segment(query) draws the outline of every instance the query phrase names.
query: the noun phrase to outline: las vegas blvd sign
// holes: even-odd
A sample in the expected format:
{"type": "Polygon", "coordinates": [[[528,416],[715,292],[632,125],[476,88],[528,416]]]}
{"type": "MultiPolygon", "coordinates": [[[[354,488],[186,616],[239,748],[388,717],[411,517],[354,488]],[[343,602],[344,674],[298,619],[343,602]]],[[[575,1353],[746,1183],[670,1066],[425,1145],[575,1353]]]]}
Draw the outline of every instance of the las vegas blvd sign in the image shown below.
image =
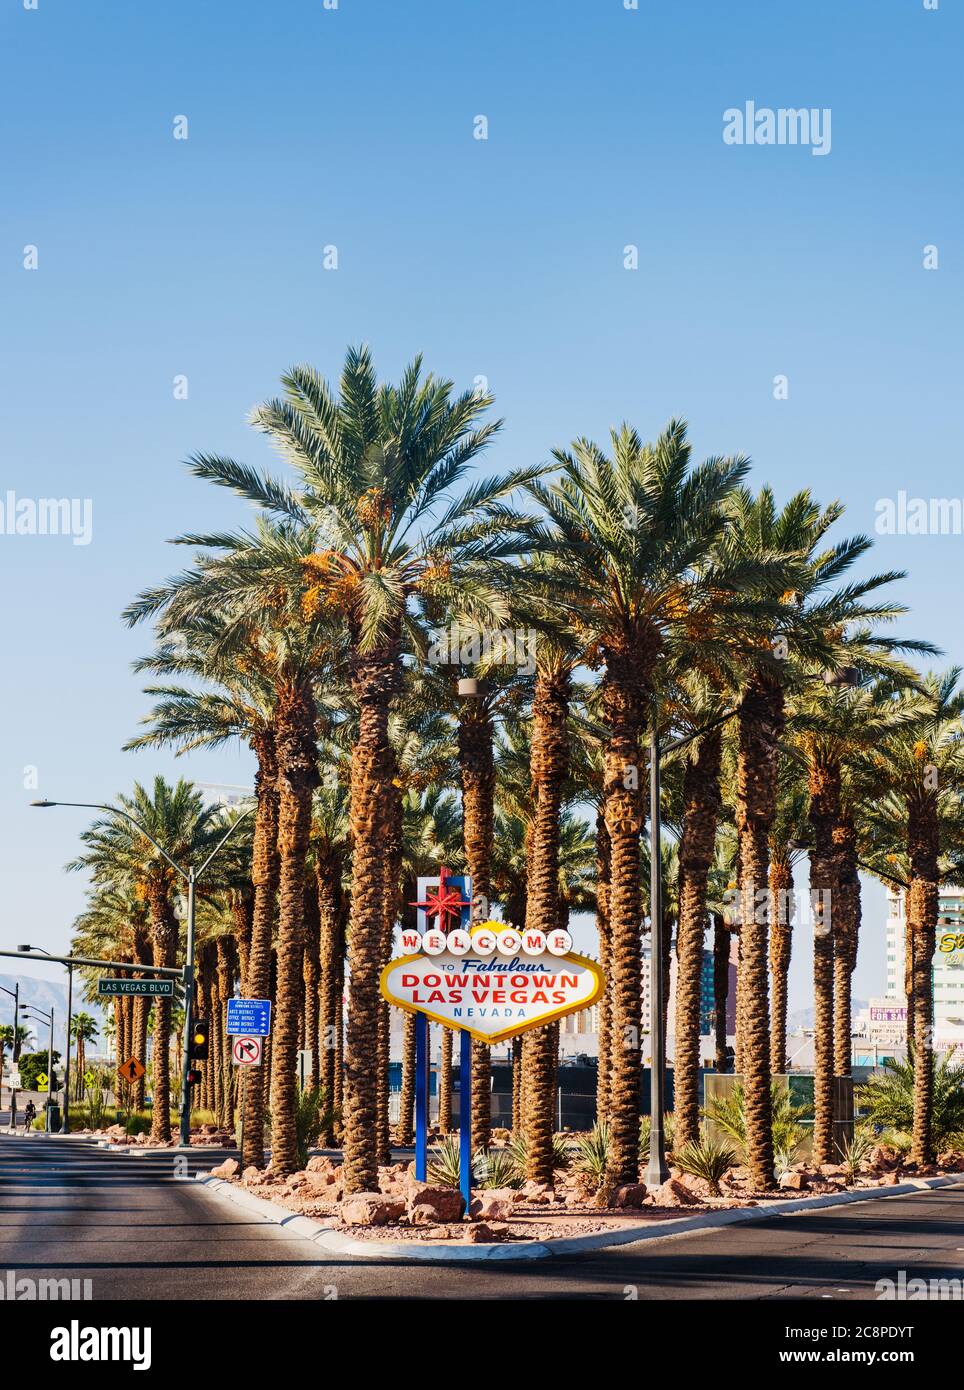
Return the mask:
{"type": "Polygon", "coordinates": [[[482,1042],[497,1043],[592,1005],[603,993],[605,978],[597,962],[572,952],[569,932],[524,932],[506,923],[489,921],[446,933],[437,928],[423,933],[402,931],[402,947],[413,953],[392,960],[381,973],[381,994],[396,1007],[423,1015],[445,1026],[464,1031],[482,1042]]]}

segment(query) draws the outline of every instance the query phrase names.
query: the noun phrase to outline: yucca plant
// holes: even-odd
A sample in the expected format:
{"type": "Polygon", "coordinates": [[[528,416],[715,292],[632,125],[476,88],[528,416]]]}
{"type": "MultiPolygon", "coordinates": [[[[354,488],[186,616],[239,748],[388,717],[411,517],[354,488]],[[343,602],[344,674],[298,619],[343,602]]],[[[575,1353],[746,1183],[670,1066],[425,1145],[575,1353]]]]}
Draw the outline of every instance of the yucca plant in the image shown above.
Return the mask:
{"type": "Polygon", "coordinates": [[[524,1180],[524,1171],[520,1172],[517,1161],[506,1147],[485,1150],[481,1149],[476,1153],[473,1164],[476,1186],[485,1189],[520,1188],[524,1180]]]}
{"type": "Polygon", "coordinates": [[[610,1143],[609,1126],[605,1123],[597,1123],[588,1135],[579,1136],[576,1141],[573,1165],[575,1170],[586,1177],[597,1192],[603,1183],[608,1160],[610,1143]]]}
{"type": "Polygon", "coordinates": [[[674,1164],[683,1172],[702,1179],[708,1183],[710,1195],[721,1197],[720,1180],[728,1170],[737,1163],[737,1151],[725,1142],[711,1139],[704,1132],[698,1140],[684,1143],[674,1155],[674,1164]]]}
{"type": "Polygon", "coordinates": [[[429,1153],[428,1176],[430,1181],[441,1186],[459,1187],[461,1175],[460,1164],[460,1143],[458,1137],[447,1135],[442,1137],[429,1153]]]}
{"type": "MultiPolygon", "coordinates": [[[[553,1170],[564,1169],[568,1168],[572,1161],[572,1150],[569,1142],[562,1134],[554,1134],[552,1143],[553,1157],[553,1170]]],[[[520,1174],[524,1180],[527,1164],[527,1143],[524,1133],[513,1138],[504,1151],[510,1154],[520,1174]]]]}
{"type": "Polygon", "coordinates": [[[802,1138],[788,1145],[775,1145],[774,1154],[776,1176],[778,1180],[788,1173],[792,1171],[794,1163],[797,1161],[802,1144],[802,1138]]]}
{"type": "Polygon", "coordinates": [[[841,1165],[848,1183],[853,1183],[860,1169],[861,1165],[878,1142],[873,1130],[866,1126],[856,1126],[851,1139],[844,1144],[841,1159],[841,1165]]]}
{"type": "Polygon", "coordinates": [[[310,1149],[315,1145],[320,1134],[337,1121],[338,1115],[334,1108],[329,1105],[326,1092],[323,1087],[310,1087],[296,1091],[295,1134],[298,1167],[303,1170],[307,1163],[310,1149]]]}

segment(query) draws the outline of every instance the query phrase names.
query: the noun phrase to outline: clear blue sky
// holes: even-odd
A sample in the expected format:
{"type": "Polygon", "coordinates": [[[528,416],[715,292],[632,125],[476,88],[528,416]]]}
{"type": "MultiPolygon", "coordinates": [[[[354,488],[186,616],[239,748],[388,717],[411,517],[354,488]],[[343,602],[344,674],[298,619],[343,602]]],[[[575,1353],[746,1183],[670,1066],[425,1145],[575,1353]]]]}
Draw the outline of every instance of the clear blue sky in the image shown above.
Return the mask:
{"type": "MultiPolygon", "coordinates": [[[[177,567],[167,537],[243,519],[242,505],[188,477],[180,463],[197,448],[271,461],[243,418],[289,364],[305,359],[334,374],[348,342],[370,341],[383,374],[394,375],[414,352],[462,385],[485,374],[507,423],[491,466],[534,462],[578,432],[599,436],[624,416],[651,435],[674,413],[687,417],[698,453],[745,451],[781,495],[803,484],[847,503],[849,530],[872,530],[879,496],[961,494],[961,119],[958,94],[964,21],[954,0],[929,13],[919,0],[814,0],[806,5],[688,0],[627,10],[618,0],[342,0],[333,12],[319,0],[179,0],[134,5],[128,0],[4,0],[0,22],[4,165],[0,245],[1,496],[92,498],[93,540],[0,535],[5,640],[0,817],[4,939],[63,947],[83,883],[60,872],[75,848],[82,813],[26,811],[31,795],[98,801],[157,771],[237,783],[249,778],[248,756],[233,752],[185,759],[119,752],[147,705],[128,666],[148,645],[148,632],[127,633],[118,615],[133,593],[177,567]],[[745,104],[832,109],[832,153],[817,159],[805,148],[724,145],[723,111],[745,104]],[[939,247],[940,271],[921,268],[926,244],[939,247]],[[789,376],[789,400],[773,400],[773,376],[789,376]],[[338,246],[338,271],[323,270],[324,246],[338,246]],[[639,270],[623,269],[625,245],[639,247],[639,270]],[[477,115],[489,118],[489,140],[472,139],[477,115]],[[39,269],[22,269],[26,245],[38,247],[39,269]],[[189,118],[189,140],[172,138],[177,115],[189,118]],[[188,376],[188,400],[173,399],[176,375],[188,376]],[[23,789],[27,765],[38,768],[39,790],[23,789]]],[[[964,660],[958,585],[962,537],[898,537],[877,545],[875,566],[908,568],[909,628],[964,660]]],[[[856,993],[883,991],[882,894],[869,894],[856,993]]],[[[807,951],[798,951],[791,1006],[809,1002],[807,951]]]]}

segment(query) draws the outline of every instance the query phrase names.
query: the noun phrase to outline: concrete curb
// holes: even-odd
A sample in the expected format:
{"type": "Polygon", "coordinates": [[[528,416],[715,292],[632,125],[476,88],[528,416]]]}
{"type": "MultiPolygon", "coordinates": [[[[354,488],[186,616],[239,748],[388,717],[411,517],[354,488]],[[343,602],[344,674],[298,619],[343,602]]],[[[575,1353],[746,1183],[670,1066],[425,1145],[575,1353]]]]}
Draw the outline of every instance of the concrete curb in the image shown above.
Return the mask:
{"type": "Polygon", "coordinates": [[[550,1243],[535,1241],[472,1245],[361,1241],[292,1211],[278,1203],[255,1196],[243,1188],[215,1176],[198,1174],[195,1179],[216,1195],[232,1201],[272,1223],[313,1241],[328,1253],[362,1259],[420,1261],[439,1263],[545,1259],[645,1241],[682,1237],[718,1227],[809,1212],[845,1204],[906,1195],[925,1190],[962,1184],[964,1175],[911,1180],[886,1188],[862,1189],[793,1200],[766,1208],[754,1207],[725,1209],[659,1223],[625,1227],[620,1230],[563,1238],[550,1243]]]}

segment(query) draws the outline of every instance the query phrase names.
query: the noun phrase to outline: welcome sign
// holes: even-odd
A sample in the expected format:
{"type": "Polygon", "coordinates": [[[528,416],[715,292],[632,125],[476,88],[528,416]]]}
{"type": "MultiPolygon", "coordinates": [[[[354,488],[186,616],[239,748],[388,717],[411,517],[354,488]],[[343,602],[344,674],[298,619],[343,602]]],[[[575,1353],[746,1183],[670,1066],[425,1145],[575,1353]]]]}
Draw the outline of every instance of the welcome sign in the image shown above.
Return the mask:
{"type": "Polygon", "coordinates": [[[423,1014],[444,1026],[464,1031],[486,1044],[503,1041],[563,1016],[591,1006],[604,992],[604,974],[594,961],[574,953],[554,954],[542,940],[541,950],[531,953],[520,948],[521,934],[501,923],[485,923],[474,926],[460,954],[446,950],[436,954],[419,953],[396,958],[383,970],[380,983],[383,996],[400,1009],[423,1014]],[[478,941],[483,949],[472,949],[478,941]]]}

